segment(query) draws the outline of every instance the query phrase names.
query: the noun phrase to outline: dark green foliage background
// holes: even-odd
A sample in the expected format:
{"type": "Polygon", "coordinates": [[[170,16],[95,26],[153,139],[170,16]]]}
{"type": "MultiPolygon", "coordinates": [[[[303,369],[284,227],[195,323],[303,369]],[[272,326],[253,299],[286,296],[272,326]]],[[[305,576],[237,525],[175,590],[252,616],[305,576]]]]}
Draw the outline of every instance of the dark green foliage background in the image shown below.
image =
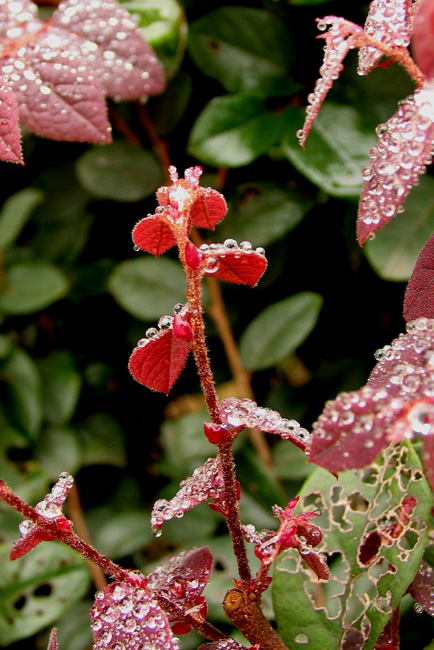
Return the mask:
{"type": "MultiPolygon", "coordinates": [[[[217,168],[228,168],[223,189],[230,208],[226,219],[211,236],[217,241],[232,237],[266,247],[269,268],[257,288],[222,286],[231,323],[246,367],[254,372],[252,379],[257,401],[311,426],[328,398],[363,385],[374,363],[373,352],[403,331],[402,306],[405,285],[420,248],[434,229],[433,180],[428,175],[408,198],[406,211],[361,251],[354,238],[361,170],[375,141],[374,127],[394,113],[397,101],[412,91],[411,81],[395,66],[358,78],[354,54],[324,107],[303,154],[294,135],[303,122],[303,108],[321,63],[322,41],[316,41],[315,17],[334,13],[363,25],[368,3],[356,1],[276,0],[233,2],[129,0],[124,4],[139,16],[141,26],[163,60],[171,80],[164,95],[150,99],[146,108],[178,171],[195,164],[204,165],[204,184],[214,185],[223,175],[217,168]]],[[[114,120],[114,145],[103,147],[52,142],[24,134],[25,168],[2,163],[0,230],[1,271],[0,282],[0,476],[33,504],[42,498],[62,470],[74,473],[94,545],[125,566],[144,570],[175,549],[207,543],[217,559],[216,576],[208,593],[211,619],[229,631],[219,604],[235,573],[221,518],[204,506],[169,524],[160,540],[153,540],[147,519],[155,498],[174,495],[178,483],[215,451],[203,436],[204,411],[198,399],[185,413],[178,397],[200,393],[194,366],[189,362],[168,400],[134,383],[127,371],[128,357],[137,340],[183,297],[183,279],[173,251],[156,261],[133,251],[130,233],[135,223],[155,208],[154,192],[165,176],[133,104],[113,104],[110,109],[144,142],[141,149],[125,141],[114,120]]],[[[0,647],[21,648],[46,647],[47,625],[58,619],[60,650],[84,650],[91,642],[88,613],[93,593],[78,557],[75,602],[59,603],[56,597],[56,568],[42,577],[31,569],[26,594],[10,595],[15,579],[0,578],[0,647]]],[[[237,447],[237,465],[243,492],[242,519],[259,527],[275,526],[269,508],[294,496],[309,471],[303,456],[286,444],[270,439],[275,466],[271,473],[241,435],[237,447]]],[[[432,619],[409,611],[403,621],[402,649],[426,646],[432,638],[432,619]]],[[[17,535],[18,518],[3,507],[0,511],[0,576],[6,575],[7,553],[17,535]]],[[[218,385],[232,379],[212,323],[208,321],[209,349],[218,385]]],[[[197,648],[199,640],[191,635],[182,642],[185,650],[197,648]]]]}

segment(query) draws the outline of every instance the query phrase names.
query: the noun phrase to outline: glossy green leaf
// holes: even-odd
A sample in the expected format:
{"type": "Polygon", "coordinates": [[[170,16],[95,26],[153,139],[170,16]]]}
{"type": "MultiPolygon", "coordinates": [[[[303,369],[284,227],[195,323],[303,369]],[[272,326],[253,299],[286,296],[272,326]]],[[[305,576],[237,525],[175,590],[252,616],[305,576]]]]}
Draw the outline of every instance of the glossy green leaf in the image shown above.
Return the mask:
{"type": "Polygon", "coordinates": [[[73,550],[56,542],[41,544],[25,556],[11,563],[7,556],[7,549],[3,547],[0,563],[0,642],[5,645],[29,637],[52,623],[87,592],[90,581],[90,575],[85,561],[73,550]]]}
{"type": "Polygon", "coordinates": [[[219,8],[206,14],[191,24],[189,37],[188,52],[197,66],[204,74],[218,80],[228,92],[235,93],[251,92],[263,96],[292,94],[298,88],[288,73],[294,57],[294,47],[291,35],[282,21],[276,16],[266,10],[236,6],[219,8]]]}
{"type": "Polygon", "coordinates": [[[116,141],[109,145],[92,147],[76,161],[76,169],[77,179],[89,193],[97,198],[128,202],[138,201],[152,194],[162,183],[164,179],[160,166],[154,154],[124,141],[116,141]]]}
{"type": "Polygon", "coordinates": [[[54,265],[41,261],[18,262],[7,269],[0,285],[0,313],[18,315],[31,313],[45,308],[64,297],[69,292],[69,283],[64,273],[54,265]]]}
{"type": "Polygon", "coordinates": [[[182,62],[187,39],[188,27],[184,12],[180,3],[175,0],[120,0],[122,5],[135,17],[145,39],[153,48],[165,69],[166,77],[172,79],[182,62]]]}
{"type": "Polygon", "coordinates": [[[227,238],[233,238],[240,242],[244,240],[250,241],[255,246],[266,246],[279,239],[296,226],[314,203],[293,190],[271,182],[252,182],[240,186],[235,197],[230,203],[228,211],[221,225],[216,230],[216,237],[220,242],[227,238]]]}
{"type": "Polygon", "coordinates": [[[83,453],[82,446],[74,431],[64,427],[54,426],[45,429],[39,437],[35,452],[35,456],[39,461],[40,465],[45,469],[51,480],[56,481],[60,473],[64,471],[74,475],[81,466],[83,453]]]}
{"type": "Polygon", "coordinates": [[[149,514],[144,513],[143,510],[126,510],[126,511],[113,514],[101,524],[92,536],[93,543],[100,551],[114,560],[124,557],[152,543],[154,538],[151,530],[149,514]]]}
{"type": "Polygon", "coordinates": [[[268,368],[296,350],[299,345],[306,339],[316,324],[322,304],[322,298],[317,294],[310,292],[301,292],[267,307],[251,322],[243,333],[240,340],[240,352],[243,365],[247,370],[258,370],[268,368]]]}
{"type": "Polygon", "coordinates": [[[165,314],[172,314],[174,305],[179,302],[185,303],[186,282],[182,267],[178,262],[168,258],[155,259],[148,257],[142,257],[125,261],[115,267],[108,280],[108,289],[115,299],[125,310],[136,318],[146,321],[158,319],[165,314]]]}
{"type": "Polygon", "coordinates": [[[36,438],[41,426],[43,415],[43,403],[41,379],[38,369],[33,361],[27,353],[17,347],[0,368],[0,377],[8,392],[10,401],[13,419],[16,425],[32,438],[36,438]]]}
{"type": "Polygon", "coordinates": [[[399,447],[389,447],[368,470],[343,472],[337,479],[323,469],[317,469],[303,487],[298,507],[299,512],[318,508],[322,514],[314,520],[325,533],[317,551],[327,553],[333,579],[322,583],[320,592],[310,571],[296,551],[292,549],[282,554],[276,564],[273,582],[273,599],[279,632],[286,643],[292,644],[294,640],[304,638],[303,647],[307,650],[335,650],[340,647],[345,629],[352,626],[359,630],[365,625],[369,625],[363,649],[371,650],[380,632],[397,606],[419,567],[428,537],[427,523],[431,515],[432,495],[423,473],[419,458],[410,443],[406,442],[399,447]],[[401,518],[403,499],[416,498],[416,505],[405,526],[400,525],[407,517],[401,518]]]}
{"type": "Polygon", "coordinates": [[[35,207],[44,201],[44,193],[36,188],[28,187],[10,196],[5,202],[0,213],[0,249],[4,251],[12,245],[20,234],[22,229],[30,217],[35,207]]]}
{"type": "Polygon", "coordinates": [[[377,232],[374,240],[367,241],[364,247],[365,254],[372,267],[381,278],[392,281],[407,281],[410,277],[417,258],[422,248],[434,231],[434,178],[424,175],[420,180],[420,186],[413,189],[405,203],[405,212],[399,215],[383,228],[377,232]]]}
{"type": "Polygon", "coordinates": [[[238,167],[249,163],[268,151],[272,146],[278,142],[283,123],[281,114],[272,112],[268,109],[265,101],[259,97],[250,95],[232,95],[213,98],[200,114],[196,121],[190,134],[188,145],[188,152],[203,162],[216,166],[238,167]]]}
{"type": "Polygon", "coordinates": [[[354,107],[327,102],[323,105],[308,137],[305,150],[300,147],[296,133],[304,123],[304,111],[290,106],[285,112],[287,130],[282,143],[282,152],[295,167],[312,182],[329,194],[337,196],[359,196],[362,186],[362,171],[369,163],[369,150],[376,145],[377,139],[374,130],[366,125],[361,114],[354,107]]]}
{"type": "Polygon", "coordinates": [[[82,382],[81,376],[76,367],[71,353],[67,351],[54,353],[39,363],[43,384],[44,404],[44,409],[45,417],[48,422],[59,425],[67,424],[73,415],[77,404],[81,388],[82,382]]]}

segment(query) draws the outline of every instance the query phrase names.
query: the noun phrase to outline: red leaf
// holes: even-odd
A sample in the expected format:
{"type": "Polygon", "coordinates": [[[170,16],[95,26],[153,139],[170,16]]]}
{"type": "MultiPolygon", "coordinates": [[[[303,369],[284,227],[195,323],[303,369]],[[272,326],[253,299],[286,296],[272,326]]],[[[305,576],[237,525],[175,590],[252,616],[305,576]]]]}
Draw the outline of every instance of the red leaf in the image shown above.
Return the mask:
{"type": "Polygon", "coordinates": [[[239,248],[234,240],[226,240],[231,242],[230,249],[226,244],[213,245],[208,251],[203,253],[203,264],[205,275],[211,275],[220,280],[240,284],[248,285],[254,287],[258,282],[267,267],[267,261],[265,257],[263,249],[259,248],[253,251],[250,242],[241,242],[239,248]]]}
{"type": "Polygon", "coordinates": [[[12,162],[18,162],[24,165],[21,149],[21,141],[18,120],[18,110],[16,101],[13,92],[7,84],[0,83],[0,159],[12,162]]]}
{"type": "Polygon", "coordinates": [[[434,233],[428,240],[422,249],[418,257],[410,279],[406,289],[404,303],[404,317],[407,322],[411,321],[423,316],[429,318],[434,318],[434,233]]]}
{"type": "Polygon", "coordinates": [[[139,248],[156,256],[157,257],[176,244],[176,240],[170,227],[158,213],[147,217],[138,222],[133,230],[132,236],[134,242],[139,248]]]}
{"type": "Polygon", "coordinates": [[[427,562],[422,561],[421,565],[418,570],[414,579],[408,589],[408,591],[419,605],[421,605],[425,611],[434,616],[434,570],[427,562]]]}
{"type": "Polygon", "coordinates": [[[138,99],[151,94],[162,92],[165,86],[164,71],[153,50],[144,40],[131,15],[115,0],[70,0],[61,3],[52,16],[52,24],[70,31],[83,39],[82,52],[89,49],[89,58],[92,57],[92,67],[97,81],[107,96],[125,99],[138,99]],[[89,43],[94,46],[90,48],[89,43]]]}
{"type": "Polygon", "coordinates": [[[420,0],[417,4],[417,9],[414,24],[412,46],[415,59],[419,67],[429,80],[434,77],[434,6],[432,0],[420,0]]]}
{"type": "Polygon", "coordinates": [[[172,326],[168,329],[161,331],[152,338],[148,339],[142,339],[131,355],[129,362],[129,370],[135,380],[151,389],[168,394],[185,365],[190,349],[189,343],[178,339],[174,336],[172,326]]]}
{"type": "Polygon", "coordinates": [[[90,611],[92,619],[91,625],[96,648],[104,648],[108,650],[117,650],[121,647],[125,650],[135,650],[139,647],[148,647],[154,650],[173,650],[173,636],[170,629],[168,618],[152,595],[145,589],[135,586],[129,582],[116,582],[109,585],[96,594],[95,604],[90,611]]]}
{"type": "Polygon", "coordinates": [[[357,236],[360,245],[397,214],[409,191],[416,183],[418,178],[426,169],[432,147],[434,136],[434,85],[427,82],[414,96],[408,97],[388,123],[377,126],[379,137],[378,146],[370,152],[371,160],[370,166],[363,171],[365,181],[360,200],[357,227],[357,236]]]}
{"type": "Polygon", "coordinates": [[[190,209],[191,223],[195,226],[201,228],[209,228],[214,230],[216,224],[225,216],[227,209],[226,203],[222,194],[211,188],[198,187],[196,197],[190,209]]]}
{"type": "Polygon", "coordinates": [[[58,650],[57,637],[57,628],[53,628],[50,634],[47,650],[58,650]]]}

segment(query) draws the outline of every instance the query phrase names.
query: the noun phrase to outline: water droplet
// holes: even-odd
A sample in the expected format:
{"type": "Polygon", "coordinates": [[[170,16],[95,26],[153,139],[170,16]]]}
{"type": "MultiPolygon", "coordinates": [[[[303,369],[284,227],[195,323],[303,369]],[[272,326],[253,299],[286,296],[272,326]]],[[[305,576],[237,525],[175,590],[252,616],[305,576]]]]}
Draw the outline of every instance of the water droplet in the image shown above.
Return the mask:
{"type": "Polygon", "coordinates": [[[206,262],[206,266],[204,269],[205,273],[210,274],[215,273],[219,268],[220,263],[217,257],[211,256],[207,258],[206,262]]]}
{"type": "Polygon", "coordinates": [[[226,239],[223,244],[225,248],[230,249],[237,248],[238,246],[238,244],[236,240],[234,239],[226,239]]]}
{"type": "Polygon", "coordinates": [[[158,327],[160,330],[164,330],[169,329],[173,322],[173,316],[165,315],[159,319],[158,323],[158,327]]]}
{"type": "Polygon", "coordinates": [[[158,330],[154,327],[152,327],[147,329],[145,334],[147,339],[153,338],[154,337],[158,334],[158,330]]]}

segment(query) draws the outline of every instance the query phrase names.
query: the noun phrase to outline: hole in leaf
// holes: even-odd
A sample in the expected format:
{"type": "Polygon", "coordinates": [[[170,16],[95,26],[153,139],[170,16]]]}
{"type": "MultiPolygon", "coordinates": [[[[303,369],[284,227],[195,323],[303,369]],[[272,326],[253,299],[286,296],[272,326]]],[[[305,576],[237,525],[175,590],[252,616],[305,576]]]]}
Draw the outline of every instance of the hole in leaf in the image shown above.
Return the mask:
{"type": "Polygon", "coordinates": [[[360,546],[358,559],[363,566],[367,566],[372,563],[377,556],[382,543],[382,539],[378,531],[374,530],[375,531],[370,532],[360,546]]]}
{"type": "Polygon", "coordinates": [[[346,507],[343,505],[337,505],[332,508],[332,520],[341,530],[345,532],[353,529],[353,524],[345,518],[346,511],[346,507]]]}
{"type": "Polygon", "coordinates": [[[357,512],[366,512],[368,509],[369,503],[366,499],[361,493],[357,491],[351,494],[347,497],[348,503],[351,509],[357,512]]]}
{"type": "Polygon", "coordinates": [[[14,602],[13,607],[18,611],[23,609],[26,603],[26,599],[27,600],[25,596],[21,596],[14,602]]]}
{"type": "Polygon", "coordinates": [[[214,570],[217,571],[224,572],[226,569],[224,565],[219,561],[217,560],[214,565],[214,570]]]}
{"type": "Polygon", "coordinates": [[[220,45],[219,42],[215,39],[209,39],[208,42],[208,46],[211,51],[217,51],[220,49],[220,45]]]}
{"type": "Polygon", "coordinates": [[[31,456],[30,448],[21,448],[12,446],[7,450],[6,455],[8,459],[14,462],[24,462],[30,460],[31,456]]]}
{"type": "Polygon", "coordinates": [[[370,485],[376,485],[378,480],[378,468],[374,467],[373,467],[366,469],[362,472],[361,477],[361,482],[370,485]]]}
{"type": "Polygon", "coordinates": [[[38,586],[34,591],[34,596],[41,596],[45,597],[50,595],[52,592],[52,588],[50,584],[49,583],[45,583],[43,584],[38,586]]]}

